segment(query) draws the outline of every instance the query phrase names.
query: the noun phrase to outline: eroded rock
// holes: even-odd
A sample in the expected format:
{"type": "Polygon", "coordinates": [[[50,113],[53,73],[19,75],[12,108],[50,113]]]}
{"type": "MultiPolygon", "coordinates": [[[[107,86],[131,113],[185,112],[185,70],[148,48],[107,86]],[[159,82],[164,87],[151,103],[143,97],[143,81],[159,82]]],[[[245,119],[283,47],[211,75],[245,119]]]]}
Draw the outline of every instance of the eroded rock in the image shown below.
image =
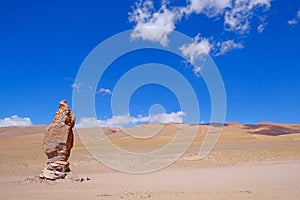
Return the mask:
{"type": "Polygon", "coordinates": [[[74,139],[72,127],[73,129],[75,122],[75,118],[65,100],[61,100],[59,108],[56,113],[52,122],[44,136],[43,147],[44,151],[48,158],[47,165],[40,175],[40,178],[44,178],[49,180],[53,180],[60,179],[64,178],[70,170],[69,165],[68,159],[70,155],[73,144],[74,139]]]}

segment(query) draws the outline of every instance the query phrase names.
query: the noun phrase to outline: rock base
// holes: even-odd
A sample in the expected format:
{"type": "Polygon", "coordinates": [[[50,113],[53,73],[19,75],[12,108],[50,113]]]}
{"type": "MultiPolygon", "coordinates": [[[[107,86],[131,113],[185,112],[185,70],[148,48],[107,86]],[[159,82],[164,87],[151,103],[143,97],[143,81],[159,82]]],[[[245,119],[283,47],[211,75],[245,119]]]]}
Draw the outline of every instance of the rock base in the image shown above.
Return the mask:
{"type": "Polygon", "coordinates": [[[69,162],[65,161],[54,161],[56,162],[49,163],[46,167],[41,173],[39,176],[42,179],[53,180],[60,179],[64,179],[68,174],[71,171],[69,167],[69,162]]]}
{"type": "Polygon", "coordinates": [[[88,181],[91,179],[88,177],[79,177],[75,174],[72,172],[67,172],[65,177],[62,179],[55,179],[53,180],[45,178],[46,177],[42,175],[42,178],[40,174],[40,176],[35,176],[29,177],[25,179],[25,182],[30,183],[41,183],[54,184],[66,182],[83,182],[88,181]]]}

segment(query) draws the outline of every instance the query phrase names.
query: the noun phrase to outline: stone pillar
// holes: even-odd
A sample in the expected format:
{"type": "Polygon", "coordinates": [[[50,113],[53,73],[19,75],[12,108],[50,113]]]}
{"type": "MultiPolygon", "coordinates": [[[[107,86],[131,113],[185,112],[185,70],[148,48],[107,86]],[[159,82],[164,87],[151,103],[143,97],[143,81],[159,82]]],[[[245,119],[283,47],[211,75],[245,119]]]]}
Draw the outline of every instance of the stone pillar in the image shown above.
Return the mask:
{"type": "Polygon", "coordinates": [[[44,179],[53,180],[65,178],[65,177],[70,171],[68,159],[70,155],[73,144],[74,137],[72,128],[74,127],[75,122],[75,118],[71,111],[69,106],[67,104],[66,100],[61,100],[59,108],[56,113],[52,122],[44,136],[43,147],[44,151],[48,158],[47,165],[40,175],[40,178],[44,179]]]}

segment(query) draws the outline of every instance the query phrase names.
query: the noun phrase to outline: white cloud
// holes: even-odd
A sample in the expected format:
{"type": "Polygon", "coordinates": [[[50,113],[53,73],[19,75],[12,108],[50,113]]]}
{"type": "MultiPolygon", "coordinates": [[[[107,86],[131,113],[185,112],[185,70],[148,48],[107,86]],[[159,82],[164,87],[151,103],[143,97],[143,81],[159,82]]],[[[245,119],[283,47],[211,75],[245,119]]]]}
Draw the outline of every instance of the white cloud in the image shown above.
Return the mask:
{"type": "Polygon", "coordinates": [[[205,59],[205,55],[206,57],[210,52],[213,47],[213,46],[207,38],[201,38],[200,34],[197,34],[197,35],[193,40],[191,43],[185,44],[179,48],[179,49],[184,57],[193,65],[193,71],[196,76],[200,76],[200,72],[202,68],[202,66],[198,66],[196,61],[200,61],[205,59]]]}
{"type": "Polygon", "coordinates": [[[188,5],[184,8],[182,8],[185,14],[189,15],[193,13],[199,14],[203,13],[208,16],[211,17],[220,14],[224,12],[225,8],[230,8],[231,6],[231,0],[188,0],[188,5]]]}
{"type": "Polygon", "coordinates": [[[185,44],[179,48],[179,49],[184,57],[186,57],[191,64],[195,64],[197,60],[202,59],[205,55],[209,54],[212,48],[212,46],[210,42],[207,38],[201,38],[200,34],[197,34],[197,35],[193,40],[191,43],[185,44]]]}
{"type": "Polygon", "coordinates": [[[183,119],[182,119],[185,114],[184,112],[180,111],[178,112],[172,112],[168,114],[167,113],[163,113],[150,116],[143,116],[139,115],[138,117],[132,117],[127,115],[119,116],[114,116],[111,118],[104,120],[100,120],[93,118],[82,118],[76,126],[78,128],[82,128],[95,127],[99,126],[100,127],[121,127],[125,125],[127,125],[131,123],[133,124],[144,123],[170,123],[172,122],[181,123],[183,119]]]}
{"type": "Polygon", "coordinates": [[[295,19],[291,19],[293,20],[288,20],[288,24],[290,25],[294,25],[298,24],[298,21],[295,19]]]}
{"type": "Polygon", "coordinates": [[[157,11],[154,7],[152,0],[140,0],[135,5],[132,12],[129,15],[129,21],[135,24],[134,29],[131,35],[132,38],[137,39],[149,40],[155,42],[160,42],[163,46],[167,46],[169,41],[167,36],[174,31],[176,23],[180,21],[184,16],[187,18],[192,14],[204,14],[210,18],[224,16],[224,26],[225,30],[237,32],[243,34],[248,32],[250,28],[251,20],[255,15],[256,8],[261,8],[267,11],[271,6],[271,0],[187,0],[187,4],[184,6],[170,6],[167,1],[163,1],[161,6],[157,11]]]}
{"type": "Polygon", "coordinates": [[[230,51],[234,49],[242,49],[244,46],[240,43],[236,43],[232,40],[228,40],[223,42],[218,42],[216,45],[215,50],[216,48],[216,53],[213,55],[218,56],[223,55],[230,51]]]}
{"type": "Polygon", "coordinates": [[[88,117],[84,117],[86,118],[81,118],[79,122],[79,123],[76,124],[76,127],[79,128],[84,128],[97,127],[98,125],[97,119],[96,118],[88,117]]]}
{"type": "Polygon", "coordinates": [[[135,24],[133,32],[131,34],[132,39],[139,39],[148,40],[154,42],[159,42],[162,46],[167,46],[169,42],[168,38],[169,34],[173,32],[175,28],[175,24],[182,19],[183,16],[188,16],[194,13],[200,14],[201,13],[205,14],[210,17],[214,16],[223,12],[225,8],[230,7],[231,3],[231,0],[188,0],[186,7],[174,7],[168,8],[167,1],[163,1],[161,6],[157,11],[154,7],[152,0],[139,0],[135,5],[132,12],[129,15],[129,21],[135,24]]]}
{"type": "Polygon", "coordinates": [[[300,8],[297,13],[295,18],[287,21],[288,24],[292,26],[298,24],[298,23],[300,20],[300,8]]]}
{"type": "Polygon", "coordinates": [[[228,52],[234,49],[241,49],[245,47],[240,43],[237,43],[233,40],[229,40],[222,42],[211,42],[209,39],[205,38],[201,38],[200,34],[199,34],[194,38],[193,42],[184,45],[179,48],[179,49],[184,57],[193,65],[193,71],[196,76],[199,76],[203,66],[197,66],[197,61],[200,61],[204,59],[206,55],[210,54],[211,51],[214,56],[219,56],[224,55],[228,52]]]}
{"type": "Polygon", "coordinates": [[[154,115],[149,117],[149,122],[152,123],[169,123],[173,122],[178,123],[182,123],[183,121],[183,116],[187,115],[184,112],[180,111],[178,112],[172,112],[169,114],[163,113],[154,115]]]}
{"type": "Polygon", "coordinates": [[[112,94],[111,90],[106,88],[100,88],[97,92],[97,94],[108,95],[112,94]]]}
{"type": "Polygon", "coordinates": [[[264,27],[265,28],[263,24],[261,24],[257,27],[257,31],[260,33],[262,33],[264,31],[264,27]]]}
{"type": "Polygon", "coordinates": [[[229,10],[225,12],[224,23],[225,30],[229,31],[233,31],[242,34],[249,32],[251,21],[251,19],[255,16],[255,12],[254,14],[256,8],[262,8],[266,10],[268,10],[271,6],[271,0],[235,0],[232,9],[229,10]]]}
{"type": "MultiPolygon", "coordinates": [[[[132,12],[129,15],[129,21],[134,23],[134,29],[130,36],[134,39],[148,40],[154,42],[159,42],[162,46],[167,46],[169,42],[168,36],[175,30],[176,23],[180,22],[183,17],[187,19],[193,14],[201,14],[205,15],[209,18],[222,19],[224,20],[224,31],[233,32],[239,34],[245,34],[250,31],[252,20],[255,16],[260,21],[260,25],[258,25],[257,30],[259,33],[263,32],[266,23],[264,17],[259,15],[271,8],[271,0],[186,0],[186,4],[183,6],[171,6],[166,0],[162,0],[162,6],[156,11],[152,0],[139,0],[135,5],[132,12]]],[[[244,46],[240,43],[235,43],[232,39],[225,42],[212,41],[213,36],[206,38],[201,38],[199,33],[191,44],[185,44],[179,48],[183,56],[187,58],[190,63],[194,65],[197,60],[204,58],[204,56],[213,52],[215,56],[224,55],[229,51],[235,49],[242,49],[244,46]]],[[[196,75],[199,75],[202,66],[194,66],[193,71],[196,75]]],[[[222,40],[222,34],[219,40],[222,40]]]]}
{"type": "Polygon", "coordinates": [[[159,42],[162,46],[167,46],[169,41],[167,36],[174,31],[175,27],[175,22],[180,18],[180,14],[177,9],[169,10],[164,2],[158,11],[156,11],[151,0],[145,0],[144,2],[140,1],[136,3],[132,13],[129,13],[129,21],[135,23],[134,31],[130,34],[133,39],[140,39],[147,40],[155,42],[159,42]]]}
{"type": "Polygon", "coordinates": [[[72,87],[72,88],[78,92],[80,92],[80,91],[82,84],[80,83],[76,83],[76,82],[70,86],[72,87]]]}
{"type": "MultiPolygon", "coordinates": [[[[131,35],[132,38],[137,39],[149,40],[155,42],[160,42],[164,47],[169,43],[168,36],[175,28],[175,24],[181,20],[185,15],[187,18],[192,14],[204,14],[210,18],[224,15],[224,22],[225,30],[230,31],[234,31],[240,33],[246,33],[250,28],[250,22],[254,15],[255,8],[262,8],[266,10],[271,7],[271,0],[187,0],[187,4],[184,6],[170,6],[167,1],[163,1],[161,6],[157,11],[154,7],[152,0],[140,0],[135,5],[132,12],[129,15],[129,21],[135,24],[134,29],[131,35]]],[[[259,30],[263,30],[263,25],[261,25],[259,30]]]]}
{"type": "Polygon", "coordinates": [[[0,119],[0,127],[13,126],[31,126],[32,124],[31,119],[27,117],[24,118],[20,117],[16,116],[18,115],[13,115],[13,116],[2,119],[0,119]]]}
{"type": "Polygon", "coordinates": [[[202,66],[194,66],[193,68],[193,72],[196,76],[200,76],[201,70],[202,70],[202,66]]]}

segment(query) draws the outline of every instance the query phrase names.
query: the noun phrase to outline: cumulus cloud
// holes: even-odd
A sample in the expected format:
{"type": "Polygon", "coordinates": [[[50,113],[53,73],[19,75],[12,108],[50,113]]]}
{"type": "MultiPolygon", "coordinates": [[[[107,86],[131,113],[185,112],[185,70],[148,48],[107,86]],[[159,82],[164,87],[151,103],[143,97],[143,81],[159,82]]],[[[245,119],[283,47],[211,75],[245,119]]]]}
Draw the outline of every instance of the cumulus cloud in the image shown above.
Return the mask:
{"type": "MultiPolygon", "coordinates": [[[[162,46],[167,46],[169,42],[168,36],[175,30],[177,24],[184,16],[187,20],[192,14],[201,14],[205,15],[209,18],[216,18],[224,20],[224,31],[234,32],[238,34],[245,34],[249,32],[251,25],[251,21],[255,16],[262,22],[257,28],[258,32],[263,32],[266,24],[262,21],[265,17],[260,17],[256,12],[263,12],[271,8],[271,0],[187,0],[185,6],[171,6],[168,1],[162,0],[160,8],[156,11],[152,0],[140,0],[132,7],[132,11],[129,15],[129,21],[134,23],[134,29],[130,36],[134,39],[139,39],[148,40],[154,42],[159,42],[162,46]]],[[[239,43],[235,43],[231,40],[222,44],[219,42],[214,42],[205,38],[201,38],[199,33],[191,44],[183,45],[180,49],[183,54],[192,64],[198,58],[205,54],[209,54],[211,50],[219,47],[218,53],[214,55],[223,55],[228,51],[234,49],[240,49],[244,47],[239,43]],[[213,47],[212,43],[216,43],[213,47]]],[[[193,72],[199,71],[199,66],[196,67],[193,72]]]]}
{"type": "Polygon", "coordinates": [[[108,95],[112,94],[111,90],[106,88],[100,88],[97,92],[97,94],[108,95]]]}
{"type": "Polygon", "coordinates": [[[13,115],[13,116],[2,119],[0,119],[0,127],[13,126],[31,126],[32,124],[31,119],[27,117],[24,118],[20,117],[16,116],[18,115],[13,115]]]}
{"type": "Polygon", "coordinates": [[[193,40],[191,43],[185,44],[179,48],[179,49],[184,57],[188,58],[189,62],[193,64],[199,59],[201,60],[205,55],[209,54],[212,48],[212,46],[208,38],[202,38],[199,33],[193,40]]]}
{"type": "Polygon", "coordinates": [[[167,36],[174,31],[176,21],[180,19],[181,15],[178,9],[174,8],[175,9],[168,9],[166,3],[163,3],[159,10],[155,9],[152,0],[147,0],[143,1],[141,0],[136,3],[132,13],[129,13],[129,21],[135,23],[135,27],[133,32],[131,34],[132,39],[139,39],[148,40],[161,43],[162,46],[167,46],[169,41],[167,36]]]}
{"type": "Polygon", "coordinates": [[[234,49],[241,49],[245,47],[240,43],[237,43],[233,40],[229,40],[221,42],[214,42],[207,38],[202,38],[199,33],[193,40],[191,43],[185,44],[179,48],[179,49],[184,57],[193,65],[193,71],[196,76],[199,76],[203,66],[198,66],[197,63],[199,61],[203,61],[208,54],[212,53],[213,56],[219,56],[224,55],[228,52],[234,49]]]}
{"type": "Polygon", "coordinates": [[[218,56],[223,55],[230,51],[234,49],[241,49],[245,47],[240,43],[236,43],[235,41],[231,40],[226,40],[228,41],[220,42],[219,42],[215,45],[218,47],[214,49],[216,49],[216,53],[213,55],[218,56]]]}
{"type": "Polygon", "coordinates": [[[183,46],[179,47],[179,49],[184,57],[193,65],[193,71],[196,76],[199,76],[201,71],[202,67],[197,65],[197,62],[203,60],[210,52],[213,47],[208,38],[202,38],[199,33],[193,40],[191,43],[184,44],[183,46]]]}
{"type": "Polygon", "coordinates": [[[296,17],[292,19],[287,21],[288,24],[292,26],[298,24],[298,23],[300,20],[300,7],[299,10],[297,12],[296,17]]]}
{"type": "Polygon", "coordinates": [[[76,126],[78,128],[100,127],[121,127],[125,125],[127,125],[131,123],[133,124],[144,123],[169,123],[173,122],[177,123],[181,123],[183,119],[182,119],[185,115],[185,113],[181,111],[177,111],[179,112],[172,112],[168,114],[166,113],[162,113],[154,115],[144,116],[139,115],[138,117],[134,117],[126,115],[120,116],[114,116],[111,118],[105,120],[101,120],[94,118],[82,118],[76,126]]]}
{"type": "Polygon", "coordinates": [[[181,123],[183,122],[183,118],[186,114],[184,112],[180,111],[178,112],[172,112],[168,114],[164,113],[157,114],[152,116],[149,116],[149,123],[170,123],[172,122],[177,123],[181,123]]]}
{"type": "Polygon", "coordinates": [[[187,4],[184,6],[169,6],[166,2],[168,1],[163,1],[161,6],[157,11],[154,7],[152,0],[140,0],[135,5],[132,12],[129,15],[129,21],[135,23],[134,30],[131,36],[134,38],[139,38],[156,42],[160,42],[165,47],[168,43],[168,36],[175,28],[175,24],[180,21],[184,16],[187,18],[192,14],[204,14],[210,18],[222,16],[224,17],[224,28],[228,31],[234,31],[240,33],[246,33],[250,28],[251,20],[255,15],[255,11],[259,8],[263,9],[263,11],[268,10],[271,6],[271,0],[187,0],[187,4]],[[156,28],[162,28],[160,29],[154,29],[156,28]]]}
{"type": "Polygon", "coordinates": [[[239,34],[243,34],[248,32],[250,28],[251,20],[255,15],[255,12],[254,14],[256,8],[261,8],[267,10],[271,7],[271,0],[235,0],[234,2],[233,0],[233,5],[232,9],[228,10],[225,12],[224,23],[225,30],[229,31],[233,31],[239,33],[239,34]]]}
{"type": "Polygon", "coordinates": [[[192,13],[200,14],[202,13],[210,17],[217,16],[215,15],[221,14],[224,12],[225,8],[230,8],[231,6],[231,0],[188,0],[188,5],[185,7],[180,9],[187,15],[194,14],[192,13]]]}

